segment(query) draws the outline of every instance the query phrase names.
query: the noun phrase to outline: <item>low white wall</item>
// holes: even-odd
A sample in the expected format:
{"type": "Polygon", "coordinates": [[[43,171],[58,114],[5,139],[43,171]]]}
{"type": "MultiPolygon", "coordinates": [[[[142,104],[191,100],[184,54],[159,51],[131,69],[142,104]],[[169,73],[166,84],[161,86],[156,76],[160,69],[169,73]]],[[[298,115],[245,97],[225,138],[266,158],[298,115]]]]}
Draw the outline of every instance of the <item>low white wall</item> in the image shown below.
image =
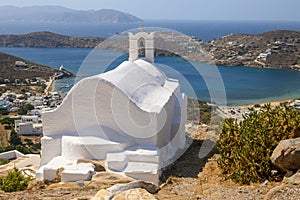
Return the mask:
{"type": "Polygon", "coordinates": [[[61,156],[61,138],[54,138],[46,136],[43,136],[41,140],[41,148],[42,146],[41,153],[41,166],[47,163],[53,159],[54,157],[61,156]]]}
{"type": "Polygon", "coordinates": [[[6,159],[9,160],[15,159],[21,157],[25,155],[15,150],[13,150],[11,151],[0,153],[0,158],[6,159]]]}

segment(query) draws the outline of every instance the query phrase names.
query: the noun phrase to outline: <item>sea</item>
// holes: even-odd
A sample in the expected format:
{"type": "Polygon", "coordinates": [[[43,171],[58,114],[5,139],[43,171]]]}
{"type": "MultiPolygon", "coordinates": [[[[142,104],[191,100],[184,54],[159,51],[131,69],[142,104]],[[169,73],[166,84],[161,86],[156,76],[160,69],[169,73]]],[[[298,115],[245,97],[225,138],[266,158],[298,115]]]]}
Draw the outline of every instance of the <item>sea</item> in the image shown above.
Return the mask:
{"type": "MultiPolygon", "coordinates": [[[[298,98],[300,97],[300,72],[291,70],[283,70],[252,68],[241,66],[234,67],[222,66],[216,66],[198,62],[190,62],[178,57],[156,57],[155,60],[159,69],[165,73],[170,78],[178,79],[181,84],[181,90],[189,96],[208,102],[226,105],[244,105],[275,101],[298,98]]],[[[20,34],[37,31],[48,31],[77,37],[96,36],[108,38],[117,33],[136,28],[141,25],[148,27],[158,27],[170,29],[180,32],[184,34],[197,37],[204,41],[208,41],[231,34],[241,33],[248,34],[257,34],[273,30],[300,30],[300,22],[272,21],[159,21],[146,21],[142,23],[124,24],[70,24],[38,23],[0,22],[0,34],[20,34]]],[[[74,48],[0,48],[1,52],[10,54],[41,64],[55,68],[59,68],[62,64],[68,70],[76,74],[76,78],[69,78],[60,80],[55,82],[54,87],[55,91],[69,91],[74,84],[83,78],[101,73],[113,69],[122,62],[128,59],[128,54],[109,50],[74,48]]]]}

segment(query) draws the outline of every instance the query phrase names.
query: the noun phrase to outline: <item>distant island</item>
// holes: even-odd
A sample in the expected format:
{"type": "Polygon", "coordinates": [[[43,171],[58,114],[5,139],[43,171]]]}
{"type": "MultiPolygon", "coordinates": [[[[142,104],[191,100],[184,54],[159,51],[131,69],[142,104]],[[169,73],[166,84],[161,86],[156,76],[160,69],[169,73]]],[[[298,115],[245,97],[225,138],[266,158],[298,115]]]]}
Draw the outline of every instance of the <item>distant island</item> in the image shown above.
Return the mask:
{"type": "Polygon", "coordinates": [[[10,21],[33,22],[51,22],[74,23],[127,23],[142,22],[141,19],[130,14],[115,10],[111,9],[91,10],[75,10],[59,6],[36,6],[26,7],[4,6],[0,6],[0,21],[10,21]]]}
{"type": "Polygon", "coordinates": [[[78,38],[57,34],[50,32],[34,32],[32,33],[25,34],[19,35],[0,35],[0,47],[33,47],[60,48],[93,48],[97,46],[98,44],[104,40],[103,38],[95,37],[90,37],[78,38]]]}
{"type": "MultiPolygon", "coordinates": [[[[155,51],[156,56],[180,56],[185,59],[191,61],[198,61],[223,66],[243,66],[263,68],[289,69],[300,70],[300,31],[277,30],[255,35],[243,34],[233,34],[207,42],[203,42],[196,38],[188,36],[183,37],[180,35],[171,35],[175,38],[174,41],[169,40],[169,33],[160,33],[156,34],[155,51]]],[[[127,36],[117,40],[94,37],[76,38],[57,34],[49,32],[36,32],[22,35],[0,35],[0,47],[36,47],[59,48],[95,48],[110,49],[124,52],[128,52],[127,36]]],[[[145,53],[141,50],[141,54],[145,53]]]]}

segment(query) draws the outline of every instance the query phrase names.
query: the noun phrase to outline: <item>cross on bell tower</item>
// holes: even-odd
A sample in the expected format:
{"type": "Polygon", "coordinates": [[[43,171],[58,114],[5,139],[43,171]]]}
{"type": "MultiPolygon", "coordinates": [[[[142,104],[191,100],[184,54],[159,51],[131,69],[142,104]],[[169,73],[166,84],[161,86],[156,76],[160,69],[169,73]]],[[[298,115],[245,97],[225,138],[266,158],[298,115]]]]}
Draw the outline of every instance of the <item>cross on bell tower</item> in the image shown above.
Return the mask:
{"type": "Polygon", "coordinates": [[[139,27],[139,32],[135,34],[134,34],[130,32],[128,33],[129,39],[129,61],[132,62],[138,59],[139,57],[139,48],[140,44],[139,43],[140,39],[144,39],[145,53],[145,60],[150,61],[148,62],[154,63],[154,32],[148,33],[144,32],[144,27],[142,26],[139,27]]]}
{"type": "Polygon", "coordinates": [[[143,32],[144,30],[144,26],[142,25],[140,25],[138,29],[139,29],[139,32],[143,32]]]}

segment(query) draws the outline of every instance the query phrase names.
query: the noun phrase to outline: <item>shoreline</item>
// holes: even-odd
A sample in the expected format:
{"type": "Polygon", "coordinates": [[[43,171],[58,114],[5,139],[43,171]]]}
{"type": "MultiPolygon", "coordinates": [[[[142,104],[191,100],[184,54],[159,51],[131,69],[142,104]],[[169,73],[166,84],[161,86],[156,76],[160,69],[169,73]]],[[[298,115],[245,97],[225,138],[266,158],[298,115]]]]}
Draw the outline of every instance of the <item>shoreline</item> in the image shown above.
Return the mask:
{"type": "Polygon", "coordinates": [[[288,103],[293,101],[294,100],[296,99],[294,98],[295,99],[290,99],[275,101],[267,102],[254,104],[250,104],[238,106],[227,106],[229,107],[233,107],[239,109],[247,108],[252,107],[254,107],[256,105],[260,105],[260,107],[262,107],[266,104],[270,103],[271,105],[271,107],[275,107],[280,105],[282,103],[288,103]]]}
{"type": "MultiPolygon", "coordinates": [[[[294,100],[299,98],[300,100],[300,93],[299,95],[293,98],[290,97],[282,98],[282,96],[277,98],[280,100],[278,100],[274,99],[269,101],[265,101],[257,103],[252,103],[252,102],[239,105],[225,105],[226,107],[239,108],[245,108],[254,107],[254,105],[259,104],[261,108],[264,104],[270,103],[272,107],[274,107],[280,105],[280,103],[285,103],[290,102],[294,100]]],[[[50,85],[46,88],[48,88],[48,92],[63,92],[68,93],[71,89],[76,83],[72,84],[72,87],[67,91],[62,91],[57,88],[56,88],[57,90],[56,91],[54,85],[56,80],[51,80],[51,85],[50,82],[46,82],[50,85]]],[[[197,99],[197,100],[204,102],[208,104],[212,104],[211,103],[201,99],[197,99]]],[[[69,79],[71,77],[68,77],[60,79],[61,80],[69,79]]],[[[187,98],[195,99],[196,98],[190,97],[187,98]]],[[[255,101],[254,99],[253,101],[255,101]]]]}

